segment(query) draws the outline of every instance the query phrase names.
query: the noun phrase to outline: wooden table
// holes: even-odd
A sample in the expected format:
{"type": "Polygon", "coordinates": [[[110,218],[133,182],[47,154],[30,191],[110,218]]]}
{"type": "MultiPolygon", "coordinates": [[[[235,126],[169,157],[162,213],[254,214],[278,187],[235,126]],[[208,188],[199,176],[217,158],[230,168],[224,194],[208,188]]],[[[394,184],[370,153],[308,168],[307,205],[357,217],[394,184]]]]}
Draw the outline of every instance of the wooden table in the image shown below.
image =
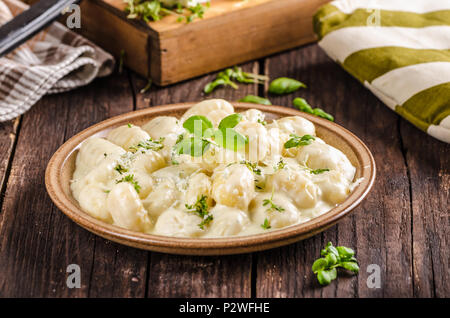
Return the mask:
{"type": "MultiPolygon", "coordinates": [[[[44,185],[44,171],[50,157],[65,140],[93,124],[115,115],[156,105],[205,99],[201,88],[215,76],[209,75],[165,88],[152,87],[149,92],[139,93],[147,81],[128,71],[95,81],[91,85],[66,93],[45,97],[27,113],[13,122],[0,124],[0,296],[37,297],[304,297],[450,297],[449,245],[450,146],[428,136],[392,112],[359,83],[334,63],[314,44],[294,50],[243,65],[244,70],[268,74],[272,77],[285,76],[297,78],[307,83],[309,88],[288,96],[271,97],[273,105],[291,106],[293,97],[299,96],[335,115],[337,122],[352,131],[366,143],[374,154],[378,170],[376,183],[370,195],[349,217],[327,231],[299,243],[259,253],[220,257],[186,257],[147,252],[122,246],[93,235],[72,222],[55,207],[47,195],[44,185]],[[355,248],[361,269],[359,276],[342,275],[328,287],[320,288],[310,268],[327,241],[355,248]],[[66,267],[74,263],[81,267],[81,289],[68,289],[66,267]],[[367,288],[367,267],[375,263],[381,268],[381,288],[367,288]]],[[[219,89],[209,96],[236,100],[248,94],[266,96],[266,88],[242,84],[239,90],[219,89]]]]}

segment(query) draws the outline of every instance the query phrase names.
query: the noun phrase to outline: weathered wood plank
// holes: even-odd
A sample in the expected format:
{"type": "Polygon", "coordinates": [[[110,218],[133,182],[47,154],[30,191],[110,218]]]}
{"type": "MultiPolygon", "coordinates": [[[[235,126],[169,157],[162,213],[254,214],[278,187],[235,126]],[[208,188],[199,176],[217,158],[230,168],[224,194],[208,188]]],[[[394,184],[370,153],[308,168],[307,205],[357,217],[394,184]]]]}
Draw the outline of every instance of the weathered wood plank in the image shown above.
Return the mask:
{"type": "Polygon", "coordinates": [[[47,162],[56,149],[68,138],[83,129],[103,119],[133,109],[133,99],[127,75],[97,80],[91,85],[68,93],[49,96],[44,98],[24,116],[9,179],[2,211],[4,217],[0,231],[0,293],[4,296],[74,297],[97,296],[143,296],[145,288],[145,272],[147,265],[147,253],[126,248],[96,237],[73,223],[56,208],[46,194],[44,183],[44,173],[47,162]],[[69,289],[66,285],[66,267],[70,264],[78,264],[81,269],[81,289],[69,289]]]}
{"type": "MultiPolygon", "coordinates": [[[[19,117],[14,120],[8,121],[9,122],[0,123],[0,209],[2,202],[7,179],[8,168],[12,159],[13,148],[16,140],[16,136],[18,128],[21,118],[19,117]]],[[[1,214],[0,216],[0,223],[1,221],[1,214]]]]}
{"type": "Polygon", "coordinates": [[[313,106],[322,108],[335,115],[337,122],[352,131],[364,141],[372,151],[378,166],[377,180],[371,194],[353,213],[338,224],[322,234],[294,245],[273,251],[258,253],[257,260],[257,287],[256,296],[261,297],[349,297],[412,296],[411,265],[411,247],[409,187],[407,169],[402,155],[397,123],[399,119],[356,81],[333,62],[315,45],[310,45],[265,60],[265,69],[272,79],[282,76],[293,77],[305,82],[309,87],[287,96],[269,96],[274,105],[291,106],[293,98],[298,96],[306,98],[313,106]],[[335,244],[345,245],[355,249],[361,268],[360,275],[353,277],[342,274],[338,280],[327,287],[320,288],[310,268],[315,259],[320,256],[320,249],[330,240],[335,244]],[[369,264],[378,264],[381,270],[382,289],[369,289],[366,284],[367,276],[366,269],[369,264]]]}
{"type": "MultiPolygon", "coordinates": [[[[252,258],[250,254],[222,257],[197,257],[179,256],[156,253],[151,253],[150,260],[148,286],[148,297],[251,297],[251,278],[252,258]]],[[[221,88],[206,96],[201,92],[206,83],[214,79],[214,75],[209,75],[198,79],[163,88],[154,87],[148,92],[140,95],[139,90],[146,85],[145,81],[137,77],[134,78],[136,95],[137,107],[139,109],[151,106],[182,102],[197,101],[209,98],[223,98],[229,100],[237,100],[248,94],[257,94],[257,86],[242,84],[239,90],[234,90],[230,88],[221,88]]],[[[258,71],[257,63],[251,63],[244,66],[245,71],[258,71]]]]}
{"type": "Polygon", "coordinates": [[[410,174],[412,194],[412,235],[415,241],[412,247],[413,263],[413,284],[415,297],[450,297],[449,254],[449,243],[450,231],[449,227],[450,205],[450,145],[438,141],[420,131],[407,122],[402,120],[401,125],[401,131],[406,159],[410,174]]]}

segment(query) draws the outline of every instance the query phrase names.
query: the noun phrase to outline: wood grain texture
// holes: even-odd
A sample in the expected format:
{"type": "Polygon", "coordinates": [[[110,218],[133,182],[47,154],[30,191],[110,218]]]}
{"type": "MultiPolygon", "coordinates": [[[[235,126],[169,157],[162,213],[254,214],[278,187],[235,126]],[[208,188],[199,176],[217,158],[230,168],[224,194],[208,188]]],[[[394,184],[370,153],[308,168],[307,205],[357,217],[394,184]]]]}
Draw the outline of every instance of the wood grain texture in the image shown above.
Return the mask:
{"type": "Polygon", "coordinates": [[[438,141],[418,130],[406,121],[401,122],[401,134],[403,141],[403,149],[408,167],[411,186],[411,194],[412,200],[411,204],[413,220],[412,225],[412,231],[413,243],[412,247],[413,263],[413,275],[414,297],[450,297],[449,270],[449,246],[450,230],[449,226],[450,208],[450,145],[438,141]]]}
{"type": "MultiPolygon", "coordinates": [[[[0,207],[3,199],[6,183],[9,171],[9,164],[12,158],[18,127],[21,119],[20,117],[13,120],[6,122],[0,124],[0,207]]],[[[0,216],[0,223],[1,221],[1,214],[0,216]]]]}
{"type": "Polygon", "coordinates": [[[188,257],[146,252],[122,246],[94,236],[73,223],[54,207],[47,195],[44,186],[44,169],[51,155],[70,136],[101,120],[133,109],[184,101],[193,101],[214,97],[236,100],[250,93],[264,96],[264,88],[243,84],[238,91],[228,88],[220,88],[208,97],[200,93],[204,85],[214,78],[214,74],[163,88],[154,87],[144,94],[139,93],[147,81],[133,74],[129,77],[126,73],[95,81],[88,86],[71,92],[45,97],[22,117],[21,125],[15,126],[12,122],[0,124],[0,180],[4,179],[0,215],[0,297],[18,296],[23,297],[167,297],[171,296],[190,297],[390,297],[450,297],[449,264],[449,232],[450,146],[435,140],[418,130],[391,111],[362,86],[326,57],[316,45],[310,45],[257,62],[246,64],[244,69],[257,71],[260,66],[273,78],[279,76],[295,77],[307,83],[309,88],[284,97],[269,96],[274,104],[290,106],[293,98],[299,96],[335,115],[337,122],[352,131],[368,145],[375,157],[378,170],[376,183],[372,192],[359,208],[333,228],[303,242],[265,252],[223,257],[188,257]],[[355,248],[361,268],[358,276],[342,275],[328,287],[320,288],[309,268],[327,241],[355,248]],[[73,263],[81,265],[82,289],[67,289],[66,284],[66,266],[73,263]],[[381,289],[369,289],[366,284],[368,274],[366,270],[368,264],[380,265],[382,282],[381,289]]]}
{"type": "MultiPolygon", "coordinates": [[[[148,277],[148,297],[251,297],[251,289],[252,256],[248,254],[222,257],[198,257],[180,256],[157,253],[151,253],[148,277]]],[[[144,94],[138,92],[146,85],[145,81],[137,77],[133,79],[135,88],[137,109],[163,104],[192,101],[198,101],[208,98],[223,98],[229,100],[237,100],[248,94],[257,94],[257,88],[255,84],[248,85],[242,84],[238,91],[228,87],[219,88],[209,95],[205,96],[202,92],[203,88],[207,83],[215,78],[215,74],[211,74],[202,78],[174,85],[161,89],[154,87],[144,94]]],[[[258,72],[258,63],[250,63],[243,66],[246,71],[258,72]]]]}
{"type": "Polygon", "coordinates": [[[273,104],[290,106],[294,97],[301,96],[308,100],[311,105],[322,108],[336,117],[336,122],[347,128],[361,138],[371,149],[377,164],[377,178],[373,191],[358,209],[336,226],[313,238],[285,248],[265,253],[259,253],[257,259],[257,277],[256,296],[261,297],[367,297],[390,296],[403,297],[412,296],[411,264],[411,250],[405,247],[411,246],[411,216],[407,170],[401,150],[401,143],[398,131],[398,117],[390,111],[356,81],[329,59],[325,55],[317,46],[312,45],[280,55],[265,60],[265,69],[272,79],[282,76],[293,77],[305,82],[309,87],[287,96],[268,96],[273,104]],[[349,276],[343,273],[343,277],[324,288],[320,288],[310,268],[315,259],[319,257],[320,250],[330,240],[336,245],[345,245],[355,249],[361,268],[359,276],[349,276]],[[369,264],[377,264],[381,267],[382,285],[380,289],[369,289],[366,284],[367,276],[366,269],[369,264]]]}
{"type": "Polygon", "coordinates": [[[2,296],[42,297],[131,296],[143,296],[145,288],[145,273],[147,265],[147,253],[126,248],[103,240],[78,227],[55,208],[46,194],[44,184],[44,170],[51,155],[65,140],[81,130],[105,118],[133,109],[133,100],[127,76],[123,75],[95,81],[92,85],[69,93],[49,96],[44,98],[24,116],[23,123],[16,149],[17,153],[12,164],[11,173],[2,210],[4,217],[0,231],[0,292],[2,296]],[[72,263],[80,265],[82,289],[70,289],[66,287],[66,267],[72,263]]]}

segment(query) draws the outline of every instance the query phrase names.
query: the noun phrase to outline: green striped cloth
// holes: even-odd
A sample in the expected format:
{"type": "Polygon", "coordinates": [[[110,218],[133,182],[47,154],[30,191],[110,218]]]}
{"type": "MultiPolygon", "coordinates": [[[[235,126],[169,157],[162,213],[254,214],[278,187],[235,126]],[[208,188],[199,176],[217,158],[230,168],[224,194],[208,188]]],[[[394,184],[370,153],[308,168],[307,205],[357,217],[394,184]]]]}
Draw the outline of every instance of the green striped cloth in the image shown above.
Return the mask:
{"type": "Polygon", "coordinates": [[[314,17],[314,29],[319,38],[319,46],[323,48],[327,54],[361,82],[389,107],[420,129],[440,140],[450,143],[450,0],[338,0],[322,6],[314,17]]]}

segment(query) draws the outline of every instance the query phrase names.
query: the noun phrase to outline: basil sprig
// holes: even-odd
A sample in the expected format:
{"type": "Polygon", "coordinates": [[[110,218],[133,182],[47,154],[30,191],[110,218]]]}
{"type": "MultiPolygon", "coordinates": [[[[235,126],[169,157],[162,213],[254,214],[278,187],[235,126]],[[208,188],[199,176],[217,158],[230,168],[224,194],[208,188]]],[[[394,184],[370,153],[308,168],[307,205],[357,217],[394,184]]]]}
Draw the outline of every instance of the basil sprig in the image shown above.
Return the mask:
{"type": "Polygon", "coordinates": [[[233,68],[229,68],[222,71],[218,73],[215,79],[204,87],[204,92],[207,94],[211,93],[216,87],[221,86],[230,86],[235,89],[239,88],[234,81],[247,84],[251,83],[264,84],[268,80],[268,76],[245,72],[239,67],[235,67],[233,68]]]}
{"type": "Polygon", "coordinates": [[[176,154],[188,154],[194,157],[199,157],[203,155],[212,143],[230,150],[237,151],[243,149],[248,142],[248,138],[238,133],[234,128],[242,119],[242,114],[232,114],[222,119],[216,131],[214,128],[210,120],[204,116],[199,115],[191,116],[183,123],[183,127],[193,136],[185,138],[182,134],[178,139],[174,147],[173,152],[176,154]]]}
{"type": "Polygon", "coordinates": [[[312,114],[326,119],[332,121],[334,121],[334,117],[326,112],[319,108],[312,108],[305,99],[298,97],[293,100],[293,105],[301,111],[304,112],[312,114]]]}
{"type": "Polygon", "coordinates": [[[284,147],[285,149],[292,148],[296,147],[309,145],[316,138],[313,136],[308,134],[301,137],[294,134],[291,134],[290,137],[291,137],[284,145],[284,147]]]}
{"type": "Polygon", "coordinates": [[[269,86],[269,93],[280,95],[283,94],[288,94],[293,92],[299,89],[300,88],[306,88],[307,86],[303,83],[294,79],[285,77],[281,77],[272,81],[269,86]]]}
{"type": "Polygon", "coordinates": [[[328,285],[333,280],[337,278],[337,268],[340,267],[350,271],[356,274],[359,272],[359,267],[356,259],[354,256],[355,252],[350,248],[343,246],[334,247],[332,243],[328,242],[324,249],[321,250],[321,254],[322,258],[317,259],[312,266],[312,270],[317,276],[318,281],[322,285],[328,285]]]}

